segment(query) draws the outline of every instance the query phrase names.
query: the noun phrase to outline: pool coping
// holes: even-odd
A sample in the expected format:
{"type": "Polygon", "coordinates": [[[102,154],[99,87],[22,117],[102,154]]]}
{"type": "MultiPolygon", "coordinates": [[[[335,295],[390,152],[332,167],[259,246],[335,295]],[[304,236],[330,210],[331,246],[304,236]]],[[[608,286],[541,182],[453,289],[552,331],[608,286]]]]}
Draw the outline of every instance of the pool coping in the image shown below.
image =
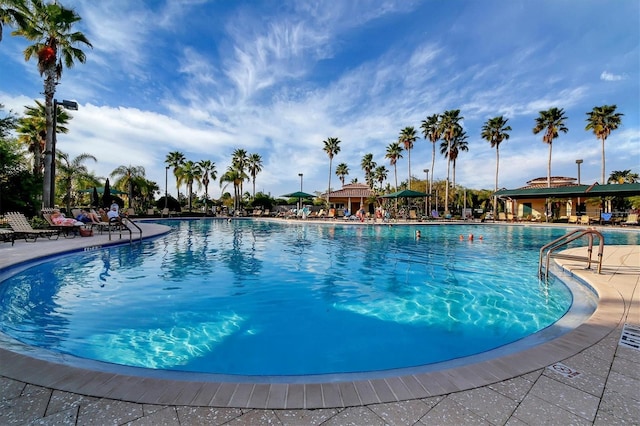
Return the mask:
{"type": "MultiPolygon", "coordinates": [[[[148,404],[273,409],[306,409],[347,407],[408,400],[448,394],[492,384],[526,374],[570,357],[594,345],[620,326],[625,314],[625,304],[622,295],[611,286],[605,285],[585,274],[575,273],[595,288],[599,298],[598,308],[589,319],[575,329],[553,340],[516,353],[468,365],[441,370],[376,379],[315,383],[236,383],[165,379],[96,371],[50,362],[0,348],[0,375],[36,385],[85,395],[148,404]]],[[[166,227],[152,224],[143,224],[144,236],[151,237],[166,232],[166,227]]],[[[83,249],[77,246],[96,247],[97,240],[81,239],[75,242],[68,240],[74,250],[83,249]]],[[[49,246],[41,253],[59,254],[62,248],[54,242],[43,241],[35,244],[49,246]]]]}

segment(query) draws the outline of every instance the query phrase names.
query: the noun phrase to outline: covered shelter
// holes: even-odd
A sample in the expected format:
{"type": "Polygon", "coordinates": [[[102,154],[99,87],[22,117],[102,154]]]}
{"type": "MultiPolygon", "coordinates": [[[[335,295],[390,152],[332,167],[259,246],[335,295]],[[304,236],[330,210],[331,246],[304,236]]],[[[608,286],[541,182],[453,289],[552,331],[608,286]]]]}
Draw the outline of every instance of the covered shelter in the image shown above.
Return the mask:
{"type": "Polygon", "coordinates": [[[517,218],[526,220],[531,219],[540,219],[552,213],[557,217],[576,216],[580,214],[587,215],[595,219],[599,220],[601,213],[611,213],[611,206],[601,201],[606,197],[619,197],[640,196],[640,183],[610,184],[601,185],[597,183],[589,185],[580,185],[573,183],[574,178],[560,178],[554,177],[550,188],[546,186],[546,177],[542,186],[543,177],[529,182],[527,186],[516,189],[500,189],[493,195],[505,201],[506,210],[517,218]],[[586,203],[586,200],[595,198],[601,199],[598,204],[586,203]],[[548,212],[550,204],[553,212],[548,212]]]}
{"type": "Polygon", "coordinates": [[[368,213],[373,213],[375,206],[370,204],[368,200],[375,196],[375,193],[367,184],[355,183],[345,185],[339,190],[329,192],[327,198],[327,193],[322,194],[321,198],[328,199],[331,207],[339,209],[342,208],[347,208],[351,212],[358,211],[362,206],[368,213]]]}

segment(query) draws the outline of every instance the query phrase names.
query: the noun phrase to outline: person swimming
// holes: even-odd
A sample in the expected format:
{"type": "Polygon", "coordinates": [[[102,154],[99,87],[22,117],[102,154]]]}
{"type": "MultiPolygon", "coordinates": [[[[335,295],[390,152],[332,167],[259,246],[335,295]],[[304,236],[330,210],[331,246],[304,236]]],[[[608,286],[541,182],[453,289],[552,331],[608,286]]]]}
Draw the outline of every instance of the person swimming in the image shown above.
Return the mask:
{"type": "Polygon", "coordinates": [[[420,230],[416,230],[415,235],[416,239],[419,239],[421,236],[421,232],[420,230]]]}

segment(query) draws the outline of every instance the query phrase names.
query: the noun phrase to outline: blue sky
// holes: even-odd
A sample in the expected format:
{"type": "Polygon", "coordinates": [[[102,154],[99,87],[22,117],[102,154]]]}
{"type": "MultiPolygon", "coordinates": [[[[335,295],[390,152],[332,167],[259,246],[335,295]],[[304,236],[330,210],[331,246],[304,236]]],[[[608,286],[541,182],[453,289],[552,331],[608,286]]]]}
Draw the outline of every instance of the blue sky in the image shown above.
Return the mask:
{"type": "MultiPolygon", "coordinates": [[[[277,196],[300,189],[299,173],[304,173],[304,192],[326,191],[330,161],[322,149],[325,138],[339,137],[341,150],[333,160],[332,188],[341,186],[334,173],[336,164],[345,162],[350,170],[347,180],[365,181],[360,165],[363,155],[372,153],[377,164],[389,168],[388,181],[393,185],[393,168],[383,155],[405,126],[418,128],[427,115],[460,108],[470,150],[459,155],[456,172],[456,183],[473,189],[494,188],[496,153],[479,135],[485,120],[503,114],[513,129],[510,139],[500,146],[500,187],[515,188],[547,173],[548,145],[531,132],[539,111],[554,107],[566,109],[568,131],[553,142],[552,175],[577,177],[576,159],[583,159],[580,178],[584,184],[600,180],[601,145],[594,135],[584,130],[586,113],[596,106],[615,103],[624,115],[622,126],[606,141],[606,171],[630,169],[640,173],[640,4],[637,0],[601,1],[584,0],[384,1],[337,0],[333,1],[206,1],[190,0],[142,1],[116,0],[100,1],[62,0],[63,5],[74,8],[83,19],[77,28],[85,33],[95,47],[87,50],[87,62],[65,70],[55,98],[76,100],[80,107],[69,126],[71,132],[58,138],[58,148],[74,156],[84,152],[97,156],[99,162],[86,164],[99,176],[107,177],[118,165],[144,166],[147,176],[164,190],[166,153],[179,150],[190,160],[214,160],[219,176],[228,168],[234,148],[263,156],[263,170],[258,176],[255,189],[277,196]]],[[[0,46],[0,104],[18,113],[42,97],[43,86],[34,61],[26,63],[21,52],[27,43],[6,31],[0,46]]],[[[410,154],[412,175],[424,180],[423,168],[431,168],[431,144],[421,137],[410,154]]],[[[434,179],[446,178],[446,160],[437,153],[434,179]]],[[[398,163],[398,181],[407,180],[407,153],[398,163]]],[[[209,187],[209,194],[219,198],[220,189],[217,183],[209,187]]],[[[175,195],[175,182],[170,172],[168,190],[175,195]]]]}

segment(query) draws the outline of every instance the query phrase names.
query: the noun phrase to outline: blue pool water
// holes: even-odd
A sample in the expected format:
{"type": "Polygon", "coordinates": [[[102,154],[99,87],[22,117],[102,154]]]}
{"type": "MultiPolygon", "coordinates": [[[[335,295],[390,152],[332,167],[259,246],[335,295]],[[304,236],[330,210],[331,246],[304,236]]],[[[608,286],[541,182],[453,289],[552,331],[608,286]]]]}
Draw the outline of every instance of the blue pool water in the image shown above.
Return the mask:
{"type": "MultiPolygon", "coordinates": [[[[519,340],[553,324],[566,313],[572,303],[572,293],[557,279],[543,284],[536,276],[539,247],[567,231],[560,228],[481,226],[421,226],[422,238],[415,240],[415,226],[356,226],[242,221],[192,220],[164,222],[173,228],[171,233],[151,241],[62,256],[5,274],[0,287],[0,331],[24,343],[57,352],[110,363],[154,369],[236,375],[278,376],[360,372],[420,366],[473,355],[519,340]],[[458,235],[475,233],[475,241],[459,240],[458,235]]],[[[608,233],[607,243],[638,244],[638,234],[608,233]]]]}

